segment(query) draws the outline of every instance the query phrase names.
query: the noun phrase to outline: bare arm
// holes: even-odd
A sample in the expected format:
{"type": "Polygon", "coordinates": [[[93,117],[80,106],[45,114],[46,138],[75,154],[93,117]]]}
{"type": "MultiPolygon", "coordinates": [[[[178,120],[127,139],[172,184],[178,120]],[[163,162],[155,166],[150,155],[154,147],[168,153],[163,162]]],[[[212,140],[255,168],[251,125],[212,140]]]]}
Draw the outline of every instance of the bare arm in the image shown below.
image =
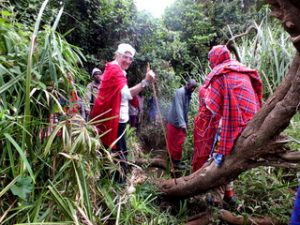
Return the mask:
{"type": "Polygon", "coordinates": [[[145,88],[143,87],[141,82],[137,84],[129,89],[130,91],[131,96],[134,97],[135,96],[145,88]]]}
{"type": "Polygon", "coordinates": [[[155,77],[155,73],[151,70],[149,70],[146,75],[144,80],[141,82],[137,84],[129,89],[132,97],[136,96],[138,93],[142,91],[145,87],[149,85],[149,83],[153,81],[155,77]]]}

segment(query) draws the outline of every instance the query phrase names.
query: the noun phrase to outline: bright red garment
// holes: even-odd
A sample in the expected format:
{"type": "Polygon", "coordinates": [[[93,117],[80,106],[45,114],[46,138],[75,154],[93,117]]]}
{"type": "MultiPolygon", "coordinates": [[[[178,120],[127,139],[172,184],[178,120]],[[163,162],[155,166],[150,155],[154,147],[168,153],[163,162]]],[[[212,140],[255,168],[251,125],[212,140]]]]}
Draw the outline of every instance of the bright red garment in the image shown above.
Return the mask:
{"type": "Polygon", "coordinates": [[[64,111],[69,115],[74,115],[78,113],[79,113],[80,109],[80,105],[78,104],[79,100],[79,97],[76,90],[74,83],[74,81],[71,74],[69,73],[67,77],[67,80],[70,94],[69,96],[69,100],[68,104],[64,107],[64,111]]]}
{"type": "Polygon", "coordinates": [[[139,101],[137,96],[134,96],[129,102],[129,104],[136,108],[139,108],[139,101]]]}
{"type": "Polygon", "coordinates": [[[213,143],[214,136],[217,132],[218,127],[220,118],[219,116],[212,117],[210,112],[205,105],[204,101],[206,92],[206,89],[202,86],[199,91],[199,110],[197,115],[194,121],[194,152],[192,164],[193,168],[193,171],[195,171],[202,167],[209,157],[213,143]]]}
{"type": "Polygon", "coordinates": [[[181,160],[182,158],[183,145],[185,141],[186,135],[184,129],[175,127],[171,123],[167,123],[167,143],[169,152],[172,160],[181,160]]]}
{"type": "MultiPolygon", "coordinates": [[[[118,133],[119,117],[120,113],[121,95],[121,91],[123,87],[127,84],[127,79],[124,75],[120,67],[117,64],[110,63],[106,64],[106,65],[99,91],[98,95],[93,108],[91,112],[91,118],[97,117],[98,122],[97,127],[100,133],[104,132],[109,131],[109,132],[101,137],[101,141],[105,146],[109,146],[117,139],[118,133]],[[105,121],[100,121],[104,119],[109,119],[105,121]]],[[[111,147],[116,148],[116,145],[111,147]]]]}
{"type": "Polygon", "coordinates": [[[212,143],[221,119],[222,119],[220,139],[220,144],[218,150],[219,154],[227,155],[231,153],[235,141],[242,131],[248,122],[255,114],[262,105],[262,83],[257,72],[244,66],[235,60],[230,59],[230,54],[228,49],[224,46],[216,46],[209,52],[209,59],[213,70],[207,77],[199,93],[200,102],[199,111],[194,124],[194,144],[193,169],[194,171],[202,167],[209,155],[212,147],[212,143]]]}

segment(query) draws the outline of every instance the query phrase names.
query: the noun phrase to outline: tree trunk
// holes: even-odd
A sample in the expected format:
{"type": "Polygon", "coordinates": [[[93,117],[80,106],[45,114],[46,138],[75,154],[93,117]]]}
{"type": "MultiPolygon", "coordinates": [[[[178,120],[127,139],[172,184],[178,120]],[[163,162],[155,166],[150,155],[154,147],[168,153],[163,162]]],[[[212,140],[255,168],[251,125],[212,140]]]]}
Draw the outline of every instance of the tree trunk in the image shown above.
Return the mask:
{"type": "Polygon", "coordinates": [[[158,180],[157,185],[161,191],[165,193],[167,197],[185,198],[205,192],[210,189],[219,186],[237,178],[239,174],[249,169],[263,165],[268,165],[273,162],[284,162],[284,159],[279,156],[288,149],[284,147],[285,141],[277,136],[288,126],[291,119],[295,114],[299,108],[300,104],[300,63],[299,59],[300,45],[300,15],[300,3],[296,0],[266,0],[272,7],[272,15],[281,20],[284,28],[291,35],[293,43],[297,51],[288,73],[273,95],[269,98],[262,108],[249,123],[238,139],[231,155],[227,156],[221,168],[216,167],[214,162],[209,163],[199,170],[188,176],[167,180],[158,180]]]}

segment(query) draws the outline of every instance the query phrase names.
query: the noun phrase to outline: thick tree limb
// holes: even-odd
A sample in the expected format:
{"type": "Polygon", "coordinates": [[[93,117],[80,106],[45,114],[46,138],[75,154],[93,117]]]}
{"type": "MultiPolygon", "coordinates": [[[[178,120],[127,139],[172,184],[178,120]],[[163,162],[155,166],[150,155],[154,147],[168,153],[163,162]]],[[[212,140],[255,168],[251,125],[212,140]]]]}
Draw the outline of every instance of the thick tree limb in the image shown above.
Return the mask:
{"type": "MultiPolygon", "coordinates": [[[[270,216],[260,217],[247,217],[236,215],[229,211],[221,209],[218,213],[218,218],[221,220],[234,225],[283,225],[283,221],[282,223],[278,218],[268,217],[270,216]]],[[[206,225],[211,224],[212,220],[212,211],[207,211],[197,215],[192,218],[189,219],[189,222],[186,223],[186,225],[206,225]]]]}
{"type": "Polygon", "coordinates": [[[266,2],[270,4],[272,7],[272,15],[282,21],[282,24],[284,28],[291,36],[291,38],[296,49],[300,52],[300,39],[298,38],[300,33],[300,25],[299,21],[300,9],[300,4],[298,0],[266,0],[266,2]]]}
{"type": "Polygon", "coordinates": [[[209,209],[208,211],[206,211],[202,213],[196,215],[188,219],[188,223],[187,221],[186,225],[206,225],[210,223],[212,219],[212,213],[209,209]]]}
{"type": "Polygon", "coordinates": [[[158,167],[164,169],[168,168],[167,167],[167,163],[165,159],[160,158],[144,159],[139,158],[135,160],[134,164],[141,165],[145,165],[149,166],[158,167]]]}
{"type": "Polygon", "coordinates": [[[283,159],[287,161],[298,162],[300,162],[300,153],[299,151],[296,151],[292,152],[288,152],[281,155],[279,156],[283,159]]]}
{"type": "Polygon", "coordinates": [[[226,210],[220,210],[219,213],[219,218],[222,220],[227,222],[231,224],[238,225],[283,225],[283,224],[279,219],[275,218],[267,217],[269,216],[256,218],[254,217],[249,217],[237,216],[230,212],[226,210]]]}

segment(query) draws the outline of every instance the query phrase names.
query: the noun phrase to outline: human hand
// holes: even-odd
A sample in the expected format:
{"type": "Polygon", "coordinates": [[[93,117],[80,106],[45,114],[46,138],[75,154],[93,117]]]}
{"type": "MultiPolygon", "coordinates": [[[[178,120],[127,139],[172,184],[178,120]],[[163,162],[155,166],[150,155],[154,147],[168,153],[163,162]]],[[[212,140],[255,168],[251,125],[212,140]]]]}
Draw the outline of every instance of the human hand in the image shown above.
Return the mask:
{"type": "Polygon", "coordinates": [[[145,80],[149,82],[155,80],[155,76],[156,76],[154,72],[150,69],[150,63],[148,63],[147,66],[147,72],[145,78],[145,80]]]}
{"type": "Polygon", "coordinates": [[[223,163],[224,159],[224,155],[223,154],[215,153],[213,154],[213,158],[217,166],[217,167],[221,167],[221,166],[223,163]]]}
{"type": "Polygon", "coordinates": [[[154,72],[152,70],[148,70],[150,71],[147,71],[145,78],[146,81],[150,82],[154,80],[155,80],[155,76],[156,76],[154,72]]]}

